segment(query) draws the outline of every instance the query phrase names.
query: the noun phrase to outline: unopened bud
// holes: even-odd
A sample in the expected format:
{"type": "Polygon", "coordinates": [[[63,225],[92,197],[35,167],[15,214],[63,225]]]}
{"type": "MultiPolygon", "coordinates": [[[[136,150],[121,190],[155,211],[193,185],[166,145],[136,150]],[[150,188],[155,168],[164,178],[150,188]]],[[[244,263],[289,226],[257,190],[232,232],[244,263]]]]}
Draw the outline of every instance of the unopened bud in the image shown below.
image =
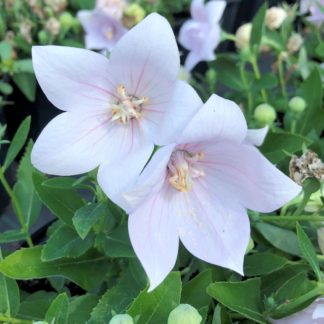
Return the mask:
{"type": "Polygon", "coordinates": [[[271,30],[277,29],[281,27],[282,23],[283,23],[287,16],[287,13],[283,8],[279,7],[271,7],[266,11],[265,22],[266,26],[271,30]]]}
{"type": "Polygon", "coordinates": [[[252,24],[250,23],[246,23],[239,27],[236,32],[236,40],[235,44],[237,48],[242,49],[249,47],[251,35],[252,28],[252,24]]]}
{"type": "Polygon", "coordinates": [[[31,30],[32,28],[32,22],[30,20],[26,20],[22,22],[21,22],[19,26],[19,31],[21,35],[27,43],[31,44],[32,42],[31,30]]]}
{"type": "Polygon", "coordinates": [[[217,74],[215,70],[210,68],[210,70],[209,68],[206,74],[206,77],[208,84],[215,85],[217,80],[217,74]]]}
{"type": "Polygon", "coordinates": [[[38,33],[38,39],[40,44],[45,45],[43,44],[48,44],[49,42],[49,36],[48,32],[44,30],[40,30],[38,33]]]}
{"type": "Polygon", "coordinates": [[[116,315],[110,320],[109,324],[134,324],[133,320],[131,316],[127,314],[119,314],[117,315],[116,315]]]}
{"type": "Polygon", "coordinates": [[[144,18],[146,14],[145,10],[138,4],[137,3],[133,3],[124,11],[123,22],[126,27],[130,28],[137,24],[144,19],[144,18]]]}
{"type": "Polygon", "coordinates": [[[277,116],[277,114],[275,110],[271,105],[265,103],[258,106],[257,106],[254,112],[254,117],[255,119],[261,126],[270,125],[274,122],[277,116]]]}
{"type": "Polygon", "coordinates": [[[51,8],[55,13],[58,13],[64,11],[66,8],[68,3],[67,0],[45,0],[45,4],[51,8]]]}
{"type": "Polygon", "coordinates": [[[198,311],[195,308],[188,304],[181,304],[178,306],[170,312],[168,319],[168,323],[166,324],[185,324],[183,323],[190,324],[200,324],[202,320],[202,318],[198,311]]]}
{"type": "Polygon", "coordinates": [[[60,22],[56,18],[52,17],[46,21],[45,27],[49,33],[53,36],[57,36],[59,34],[60,30],[60,22]]]}
{"type": "Polygon", "coordinates": [[[68,30],[73,26],[74,22],[74,18],[69,12],[65,12],[60,15],[59,20],[61,26],[63,30],[67,31],[68,30]]]}
{"type": "Polygon", "coordinates": [[[298,34],[293,34],[293,35],[289,37],[287,44],[287,49],[290,54],[292,54],[298,52],[303,43],[303,38],[298,34]]]}
{"type": "Polygon", "coordinates": [[[299,113],[303,112],[306,108],[307,105],[305,100],[301,97],[296,96],[291,99],[288,104],[290,110],[295,113],[299,113]]]}

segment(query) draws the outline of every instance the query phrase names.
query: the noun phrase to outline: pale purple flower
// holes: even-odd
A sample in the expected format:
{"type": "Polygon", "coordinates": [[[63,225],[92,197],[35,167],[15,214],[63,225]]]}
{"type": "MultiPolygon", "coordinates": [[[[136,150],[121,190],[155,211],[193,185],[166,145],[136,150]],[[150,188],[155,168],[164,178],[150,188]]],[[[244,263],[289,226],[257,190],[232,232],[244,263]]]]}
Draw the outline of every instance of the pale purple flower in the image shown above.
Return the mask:
{"type": "Polygon", "coordinates": [[[300,12],[304,14],[308,12],[309,11],[310,12],[310,16],[308,18],[309,21],[319,26],[324,22],[324,0],[301,0],[300,7],[300,12]]]}
{"type": "Polygon", "coordinates": [[[37,79],[46,96],[53,104],[64,112],[52,120],[44,129],[34,145],[31,158],[35,167],[45,173],[64,176],[85,173],[99,166],[98,174],[99,180],[111,183],[117,173],[119,176],[108,192],[113,198],[115,189],[119,190],[130,179],[140,173],[152,153],[154,144],[162,145],[168,143],[182,130],[201,104],[200,98],[190,86],[177,79],[180,67],[179,53],[173,32],[168,22],[158,14],[151,14],[124,36],[113,49],[109,60],[103,55],[83,49],[55,46],[39,46],[33,47],[32,55],[34,68],[37,79]]]}
{"type": "MultiPolygon", "coordinates": [[[[260,143],[261,135],[255,133],[247,137],[247,127],[245,119],[239,107],[231,101],[213,95],[191,120],[175,144],[168,145],[159,149],[152,158],[139,177],[135,180],[113,200],[129,213],[129,234],[134,249],[150,280],[150,291],[159,285],[175,265],[180,239],[183,244],[194,256],[210,263],[231,269],[241,274],[243,273],[243,260],[250,237],[250,226],[246,208],[262,212],[270,212],[277,209],[297,195],[300,191],[300,187],[275,167],[252,145],[250,141],[260,143]]],[[[110,187],[108,179],[103,185],[104,190],[110,187]]]]}
{"type": "Polygon", "coordinates": [[[195,66],[195,65],[201,61],[210,61],[215,59],[215,55],[214,51],[221,40],[221,29],[219,22],[223,14],[227,1],[219,0],[210,1],[204,4],[204,0],[193,0],[191,6],[191,14],[192,18],[184,23],[180,30],[179,37],[179,43],[185,48],[190,51],[186,59],[185,66],[188,71],[191,71],[195,66]]]}
{"type": "Polygon", "coordinates": [[[77,16],[85,31],[85,45],[87,49],[103,50],[105,49],[110,50],[114,47],[119,40],[127,31],[120,21],[111,16],[103,10],[96,9],[91,11],[83,10],[78,12],[77,16]]]}
{"type": "Polygon", "coordinates": [[[127,6],[127,2],[124,0],[97,0],[96,3],[96,8],[106,12],[109,15],[114,18],[120,21],[123,15],[123,12],[127,6]]]}
{"type": "Polygon", "coordinates": [[[296,313],[287,317],[277,320],[271,320],[271,323],[276,324],[320,324],[324,323],[324,298],[319,298],[316,300],[309,306],[303,310],[296,313]]]}

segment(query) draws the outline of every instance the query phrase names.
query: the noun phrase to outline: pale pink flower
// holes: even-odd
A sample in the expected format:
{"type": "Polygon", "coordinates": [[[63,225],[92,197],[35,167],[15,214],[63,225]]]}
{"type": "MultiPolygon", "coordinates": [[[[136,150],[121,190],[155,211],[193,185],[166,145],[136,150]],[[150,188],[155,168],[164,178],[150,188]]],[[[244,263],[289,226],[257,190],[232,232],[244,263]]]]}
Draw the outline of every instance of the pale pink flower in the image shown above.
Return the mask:
{"type": "Polygon", "coordinates": [[[277,320],[271,320],[271,323],[276,324],[320,324],[324,323],[324,298],[319,298],[316,300],[309,306],[303,310],[296,313],[287,317],[277,320]]]}
{"type": "Polygon", "coordinates": [[[308,12],[309,11],[310,12],[310,16],[308,18],[309,21],[319,26],[324,22],[324,0],[301,0],[300,7],[300,12],[304,14],[308,12]]]}
{"type": "MultiPolygon", "coordinates": [[[[119,194],[113,200],[129,213],[129,234],[133,247],[149,278],[151,290],[160,284],[175,265],[180,240],[193,255],[207,262],[234,270],[243,275],[243,261],[250,237],[250,226],[246,208],[262,212],[270,212],[277,209],[297,195],[300,191],[300,187],[264,158],[257,148],[251,145],[251,141],[260,143],[262,137],[259,131],[252,133],[247,139],[247,127],[245,119],[239,107],[231,101],[213,95],[191,120],[176,143],[159,149],[152,158],[139,177],[119,194]]],[[[110,182],[118,180],[118,175],[113,180],[109,178],[103,185],[104,191],[111,186],[110,182]]]]}
{"type": "MultiPolygon", "coordinates": [[[[188,121],[201,105],[201,100],[193,89],[183,82],[177,80],[180,66],[179,53],[173,32],[168,22],[158,14],[151,14],[123,37],[113,49],[109,60],[103,55],[83,49],[55,46],[35,46],[32,52],[34,69],[38,82],[49,100],[57,107],[65,112],[53,119],[44,129],[34,145],[31,158],[35,167],[45,173],[64,176],[85,173],[99,166],[98,175],[100,181],[112,181],[116,173],[120,175],[114,185],[116,189],[121,188],[128,180],[140,173],[152,153],[154,144],[161,145],[168,143],[183,129],[188,121]]],[[[109,194],[114,195],[114,187],[109,194]]]]}
{"type": "Polygon", "coordinates": [[[124,0],[97,0],[96,3],[96,8],[106,12],[109,15],[114,18],[120,21],[123,15],[123,12],[127,6],[127,2],[124,0]]]}
{"type": "Polygon", "coordinates": [[[119,40],[128,30],[122,25],[122,23],[111,16],[104,11],[96,9],[98,10],[91,10],[93,11],[83,10],[78,12],[77,16],[85,31],[85,44],[86,48],[90,49],[101,50],[105,49],[110,50],[114,47],[119,40]]]}
{"type": "Polygon", "coordinates": [[[215,59],[215,54],[214,52],[221,39],[221,29],[219,22],[223,14],[227,2],[222,0],[209,1],[204,6],[204,0],[193,0],[191,6],[191,14],[192,18],[184,23],[180,30],[179,37],[179,43],[185,48],[190,51],[186,59],[185,66],[188,71],[191,71],[195,66],[195,65],[201,61],[210,61],[215,59]]]}

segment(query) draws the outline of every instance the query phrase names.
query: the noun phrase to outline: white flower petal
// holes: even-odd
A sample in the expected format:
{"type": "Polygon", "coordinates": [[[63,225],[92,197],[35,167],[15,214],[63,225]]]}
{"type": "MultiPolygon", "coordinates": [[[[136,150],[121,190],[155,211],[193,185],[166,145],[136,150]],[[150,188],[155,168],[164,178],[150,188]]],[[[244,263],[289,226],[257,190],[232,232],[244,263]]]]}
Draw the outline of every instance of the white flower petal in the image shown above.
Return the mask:
{"type": "Polygon", "coordinates": [[[245,137],[245,142],[249,143],[256,146],[261,146],[263,143],[268,133],[269,129],[268,125],[264,127],[259,129],[248,129],[246,139],[245,137]]]}

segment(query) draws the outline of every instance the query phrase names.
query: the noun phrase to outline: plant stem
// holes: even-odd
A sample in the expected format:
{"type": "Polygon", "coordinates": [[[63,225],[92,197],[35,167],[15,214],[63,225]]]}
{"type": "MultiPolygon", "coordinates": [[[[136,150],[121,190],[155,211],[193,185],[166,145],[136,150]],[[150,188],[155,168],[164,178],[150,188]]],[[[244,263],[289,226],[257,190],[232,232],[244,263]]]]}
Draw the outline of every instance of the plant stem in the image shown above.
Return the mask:
{"type": "Polygon", "coordinates": [[[309,216],[305,215],[297,216],[261,216],[263,215],[259,216],[260,220],[267,221],[309,221],[320,222],[324,222],[324,216],[309,216]]]}
{"type": "Polygon", "coordinates": [[[31,324],[34,322],[30,320],[26,320],[14,318],[8,317],[2,314],[0,314],[0,322],[16,324],[31,324]]]}
{"type": "Polygon", "coordinates": [[[282,94],[285,98],[287,98],[286,83],[284,75],[284,70],[282,58],[280,54],[279,53],[278,60],[278,71],[281,88],[282,94]]]}
{"type": "Polygon", "coordinates": [[[27,243],[29,247],[33,247],[33,243],[29,234],[28,229],[25,223],[24,224],[24,219],[21,207],[12,190],[4,175],[4,171],[0,166],[0,181],[11,200],[15,211],[16,211],[17,218],[22,228],[23,233],[25,234],[27,243]]]}
{"type": "Polygon", "coordinates": [[[241,64],[240,67],[240,73],[242,81],[247,93],[248,107],[248,114],[251,115],[253,111],[253,97],[248,84],[246,77],[245,68],[245,64],[241,64]]]}
{"type": "MultiPolygon", "coordinates": [[[[261,74],[258,65],[257,60],[255,56],[253,56],[250,61],[251,64],[256,78],[258,80],[262,79],[261,78],[261,74]]],[[[261,94],[264,101],[265,102],[269,101],[268,100],[267,94],[265,90],[266,89],[261,89],[261,94]]]]}

